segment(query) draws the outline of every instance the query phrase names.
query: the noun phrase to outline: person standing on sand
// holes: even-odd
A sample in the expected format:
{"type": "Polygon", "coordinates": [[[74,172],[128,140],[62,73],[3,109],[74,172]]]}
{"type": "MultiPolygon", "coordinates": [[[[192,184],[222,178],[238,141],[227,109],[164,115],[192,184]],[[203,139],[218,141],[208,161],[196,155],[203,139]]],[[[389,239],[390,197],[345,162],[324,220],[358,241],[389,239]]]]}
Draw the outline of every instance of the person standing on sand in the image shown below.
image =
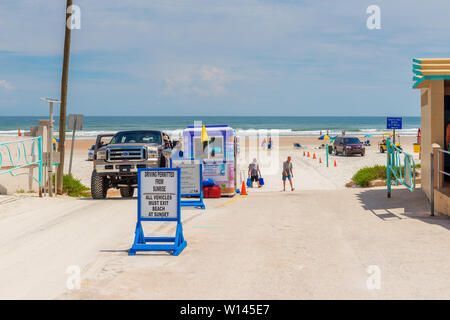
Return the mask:
{"type": "Polygon", "coordinates": [[[292,167],[291,156],[288,156],[286,161],[284,162],[283,163],[283,170],[282,175],[283,187],[283,191],[285,191],[286,183],[286,179],[288,179],[291,187],[291,191],[294,191],[293,182],[292,183],[293,174],[292,167]]]}
{"type": "Polygon", "coordinates": [[[261,144],[261,147],[264,151],[266,148],[267,142],[265,138],[264,138],[261,144]]]}
{"type": "Polygon", "coordinates": [[[253,187],[253,182],[257,182],[258,188],[262,187],[261,186],[259,180],[260,175],[261,177],[261,172],[256,158],[254,158],[252,163],[249,164],[248,173],[249,178],[250,176],[251,182],[251,187],[253,187]]]}

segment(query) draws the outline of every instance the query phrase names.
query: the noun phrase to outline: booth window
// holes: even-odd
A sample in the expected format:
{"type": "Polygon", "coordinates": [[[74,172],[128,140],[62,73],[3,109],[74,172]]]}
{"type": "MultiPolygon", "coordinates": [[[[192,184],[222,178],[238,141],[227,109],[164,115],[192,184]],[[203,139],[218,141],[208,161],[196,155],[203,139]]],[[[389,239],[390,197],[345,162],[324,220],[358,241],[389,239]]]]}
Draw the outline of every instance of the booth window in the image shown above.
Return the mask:
{"type": "Polygon", "coordinates": [[[193,137],[194,153],[194,158],[209,159],[224,159],[224,141],[223,136],[210,136],[210,141],[208,141],[203,144],[201,141],[201,137],[193,137]]]}

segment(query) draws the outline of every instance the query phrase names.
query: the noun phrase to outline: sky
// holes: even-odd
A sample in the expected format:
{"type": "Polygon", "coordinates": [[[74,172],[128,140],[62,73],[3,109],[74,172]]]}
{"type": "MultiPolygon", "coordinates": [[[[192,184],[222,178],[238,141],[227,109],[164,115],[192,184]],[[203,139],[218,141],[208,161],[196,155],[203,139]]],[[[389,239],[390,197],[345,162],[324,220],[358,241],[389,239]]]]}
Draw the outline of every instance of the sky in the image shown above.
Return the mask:
{"type": "MultiPolygon", "coordinates": [[[[333,115],[338,116],[420,116],[419,91],[412,89],[412,57],[450,57],[450,27],[450,2],[445,0],[410,1],[396,0],[314,0],[222,0],[72,0],[81,10],[80,29],[72,30],[72,36],[68,96],[68,113],[81,113],[87,115],[164,115],[309,116],[333,115]],[[368,30],[366,23],[369,16],[366,11],[370,5],[379,5],[381,12],[381,29],[368,30]]],[[[49,108],[40,97],[60,97],[65,15],[65,0],[1,0],[0,5],[0,116],[17,115],[44,115],[49,108]]]]}

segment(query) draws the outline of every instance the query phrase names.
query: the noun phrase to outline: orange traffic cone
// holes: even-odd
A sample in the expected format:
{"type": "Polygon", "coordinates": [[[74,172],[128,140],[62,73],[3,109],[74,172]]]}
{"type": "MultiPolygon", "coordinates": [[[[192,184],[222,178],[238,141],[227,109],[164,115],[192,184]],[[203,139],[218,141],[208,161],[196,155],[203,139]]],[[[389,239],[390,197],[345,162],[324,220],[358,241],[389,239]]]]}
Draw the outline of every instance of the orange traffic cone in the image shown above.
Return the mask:
{"type": "Polygon", "coordinates": [[[321,164],[322,163],[321,156],[319,159],[319,163],[321,164]]]}
{"type": "Polygon", "coordinates": [[[313,159],[316,159],[316,156],[314,152],[313,157],[313,159]]]}
{"type": "Polygon", "coordinates": [[[308,150],[307,157],[310,157],[310,154],[308,150]]]}
{"type": "Polygon", "coordinates": [[[334,167],[338,166],[337,165],[336,160],[334,160],[334,167]]]}
{"type": "Polygon", "coordinates": [[[242,182],[241,195],[247,195],[245,181],[242,182]]]}

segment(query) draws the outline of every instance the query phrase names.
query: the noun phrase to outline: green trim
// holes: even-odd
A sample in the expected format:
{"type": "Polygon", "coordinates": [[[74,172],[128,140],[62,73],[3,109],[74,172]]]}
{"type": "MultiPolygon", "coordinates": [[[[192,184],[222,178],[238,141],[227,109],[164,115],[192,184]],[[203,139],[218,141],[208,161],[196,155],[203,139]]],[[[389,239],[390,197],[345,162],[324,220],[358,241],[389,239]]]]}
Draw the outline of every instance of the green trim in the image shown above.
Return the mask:
{"type": "Polygon", "coordinates": [[[416,186],[415,163],[414,158],[409,154],[400,149],[391,142],[390,137],[387,140],[387,187],[388,194],[392,193],[391,192],[391,173],[394,179],[393,183],[396,185],[402,184],[411,191],[414,192],[416,186]]]}
{"type": "Polygon", "coordinates": [[[43,164],[42,157],[42,136],[21,140],[5,142],[0,143],[0,175],[7,174],[14,176],[27,173],[15,173],[16,170],[27,167],[31,167],[35,165],[38,167],[38,180],[33,175],[32,178],[39,183],[40,188],[42,185],[42,168],[43,164]],[[29,142],[30,149],[28,152],[25,143],[29,142]],[[1,169],[4,164],[8,164],[7,169],[1,169]],[[2,153],[6,155],[5,163],[3,163],[3,158],[2,153]],[[13,152],[11,152],[11,148],[15,145],[13,152]],[[8,159],[8,163],[6,163],[8,159]]]}
{"type": "Polygon", "coordinates": [[[413,89],[414,89],[419,85],[425,80],[425,77],[423,77],[420,79],[413,85],[413,89]]]}
{"type": "Polygon", "coordinates": [[[417,81],[413,86],[413,90],[414,89],[421,83],[425,80],[450,80],[450,75],[426,75],[422,77],[421,80],[417,81]]]}

